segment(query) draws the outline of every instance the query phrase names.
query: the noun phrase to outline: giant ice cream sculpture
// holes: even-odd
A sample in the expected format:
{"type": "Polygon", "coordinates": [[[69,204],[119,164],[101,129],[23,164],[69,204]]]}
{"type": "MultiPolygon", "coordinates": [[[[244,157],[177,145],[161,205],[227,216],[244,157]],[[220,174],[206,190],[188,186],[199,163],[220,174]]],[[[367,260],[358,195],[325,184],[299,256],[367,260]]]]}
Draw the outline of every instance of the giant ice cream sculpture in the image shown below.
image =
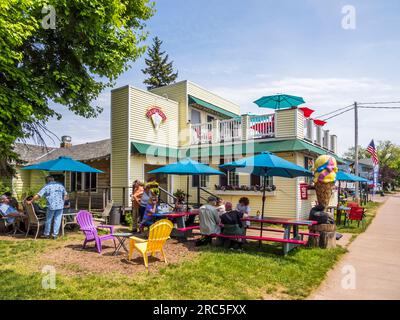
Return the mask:
{"type": "Polygon", "coordinates": [[[315,187],[318,203],[326,207],[328,206],[332,194],[332,190],[336,179],[336,172],[338,171],[336,159],[334,157],[327,155],[321,155],[315,161],[313,170],[314,174],[314,181],[315,187]]]}

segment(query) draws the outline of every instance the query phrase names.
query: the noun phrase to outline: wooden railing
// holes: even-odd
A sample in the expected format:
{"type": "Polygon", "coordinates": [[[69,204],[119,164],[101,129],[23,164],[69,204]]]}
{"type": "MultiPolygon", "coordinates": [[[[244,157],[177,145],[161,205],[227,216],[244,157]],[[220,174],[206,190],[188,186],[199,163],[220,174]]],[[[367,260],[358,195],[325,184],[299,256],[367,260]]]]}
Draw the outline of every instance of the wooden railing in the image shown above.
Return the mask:
{"type": "Polygon", "coordinates": [[[191,143],[194,144],[202,144],[211,143],[212,141],[212,124],[210,121],[209,123],[199,124],[192,124],[191,127],[191,143]]]}

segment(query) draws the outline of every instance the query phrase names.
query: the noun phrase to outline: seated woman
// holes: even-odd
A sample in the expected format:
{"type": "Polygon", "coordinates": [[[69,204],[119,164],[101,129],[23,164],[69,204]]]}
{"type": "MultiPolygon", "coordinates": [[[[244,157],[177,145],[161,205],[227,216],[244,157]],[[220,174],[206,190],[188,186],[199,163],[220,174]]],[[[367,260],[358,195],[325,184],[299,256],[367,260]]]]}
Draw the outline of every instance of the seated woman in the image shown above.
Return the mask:
{"type": "MultiPolygon", "coordinates": [[[[46,215],[46,209],[41,207],[37,202],[32,202],[33,207],[38,218],[45,217],[46,215]]],[[[33,197],[33,195],[29,195],[25,200],[26,201],[32,201],[33,197]]]]}
{"type": "Polygon", "coordinates": [[[157,205],[158,201],[157,197],[154,197],[154,196],[150,198],[147,205],[145,209],[144,215],[140,225],[140,232],[143,232],[144,228],[145,227],[149,227],[154,223],[153,214],[157,213],[157,205]]]}
{"type": "MultiPolygon", "coordinates": [[[[243,235],[245,234],[243,226],[245,223],[241,221],[244,215],[243,212],[236,210],[232,210],[232,203],[226,201],[225,205],[226,213],[222,214],[220,218],[223,225],[222,233],[228,235],[243,235]]],[[[241,248],[243,242],[241,240],[237,241],[228,239],[224,239],[222,238],[225,246],[241,248]]]]}

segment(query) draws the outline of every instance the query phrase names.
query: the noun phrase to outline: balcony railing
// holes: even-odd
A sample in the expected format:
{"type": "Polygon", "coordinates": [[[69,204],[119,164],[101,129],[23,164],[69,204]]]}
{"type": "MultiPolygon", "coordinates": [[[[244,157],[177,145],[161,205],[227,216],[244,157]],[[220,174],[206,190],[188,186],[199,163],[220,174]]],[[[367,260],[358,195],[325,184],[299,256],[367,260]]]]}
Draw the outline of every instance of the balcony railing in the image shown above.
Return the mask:
{"type": "Polygon", "coordinates": [[[212,121],[207,123],[201,124],[195,124],[191,125],[191,143],[194,144],[200,144],[211,143],[213,139],[212,121]]]}
{"type": "Polygon", "coordinates": [[[257,139],[274,137],[275,134],[274,115],[264,115],[258,116],[250,116],[249,123],[249,138],[257,139]]]}
{"type": "Polygon", "coordinates": [[[230,141],[239,140],[242,138],[242,125],[241,118],[232,118],[234,119],[222,120],[219,123],[219,129],[220,135],[219,140],[222,142],[230,141]]]}
{"type": "Polygon", "coordinates": [[[199,144],[216,143],[252,139],[271,138],[275,136],[275,131],[274,114],[268,115],[245,115],[240,117],[224,120],[215,120],[211,122],[199,124],[191,124],[190,133],[191,131],[191,144],[199,144]]]}

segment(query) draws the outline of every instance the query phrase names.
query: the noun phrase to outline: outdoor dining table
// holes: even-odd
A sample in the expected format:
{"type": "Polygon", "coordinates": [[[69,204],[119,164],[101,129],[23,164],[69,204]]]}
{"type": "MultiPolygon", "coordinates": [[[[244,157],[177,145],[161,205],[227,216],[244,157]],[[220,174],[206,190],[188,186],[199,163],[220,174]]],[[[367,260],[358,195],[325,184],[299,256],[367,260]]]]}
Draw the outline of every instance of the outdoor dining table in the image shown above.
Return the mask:
{"type": "MultiPolygon", "coordinates": [[[[258,230],[262,231],[262,225],[265,224],[282,225],[284,230],[283,233],[283,239],[292,240],[302,240],[302,236],[299,232],[299,226],[311,226],[317,224],[317,221],[308,220],[304,220],[292,218],[265,218],[261,219],[256,217],[249,217],[247,218],[243,218],[240,220],[245,221],[256,222],[261,223],[260,229],[258,230]]],[[[292,243],[283,243],[283,250],[285,254],[299,245],[292,243]]]]}
{"type": "Polygon", "coordinates": [[[62,214],[62,222],[61,226],[62,236],[66,235],[65,234],[65,226],[67,225],[74,224],[78,225],[77,220],[76,222],[76,217],[78,213],[79,212],[75,211],[71,212],[67,212],[62,214]]]}
{"type": "Polygon", "coordinates": [[[134,235],[133,233],[114,233],[113,236],[117,239],[118,243],[113,254],[114,256],[118,254],[121,248],[123,248],[127,253],[128,251],[128,250],[125,244],[126,240],[130,237],[134,235]]]}

